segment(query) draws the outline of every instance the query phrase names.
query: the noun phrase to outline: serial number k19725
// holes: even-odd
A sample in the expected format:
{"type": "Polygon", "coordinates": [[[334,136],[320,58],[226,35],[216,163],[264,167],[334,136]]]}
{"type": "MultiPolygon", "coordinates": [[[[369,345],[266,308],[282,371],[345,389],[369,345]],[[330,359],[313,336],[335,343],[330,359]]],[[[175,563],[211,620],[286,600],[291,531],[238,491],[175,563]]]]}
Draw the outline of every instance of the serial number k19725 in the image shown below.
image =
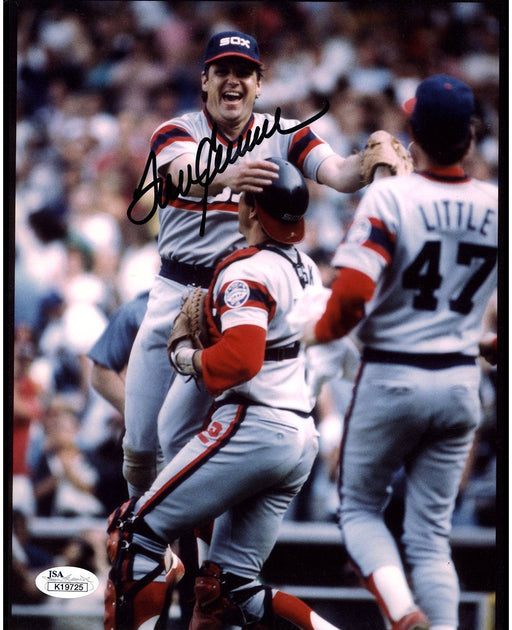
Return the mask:
{"type": "Polygon", "coordinates": [[[62,591],[87,592],[89,589],[92,590],[92,586],[87,583],[81,582],[47,582],[46,587],[48,591],[62,591]]]}

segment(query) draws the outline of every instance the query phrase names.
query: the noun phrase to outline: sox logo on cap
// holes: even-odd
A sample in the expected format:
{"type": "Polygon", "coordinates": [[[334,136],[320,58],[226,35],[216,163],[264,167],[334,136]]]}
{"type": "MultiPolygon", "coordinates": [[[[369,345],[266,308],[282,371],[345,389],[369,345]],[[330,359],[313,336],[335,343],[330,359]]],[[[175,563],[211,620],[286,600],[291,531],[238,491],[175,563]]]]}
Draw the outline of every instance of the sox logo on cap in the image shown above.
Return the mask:
{"type": "Polygon", "coordinates": [[[231,37],[225,37],[220,39],[219,46],[226,46],[231,44],[234,45],[244,46],[250,50],[250,41],[244,38],[236,36],[231,37]]]}

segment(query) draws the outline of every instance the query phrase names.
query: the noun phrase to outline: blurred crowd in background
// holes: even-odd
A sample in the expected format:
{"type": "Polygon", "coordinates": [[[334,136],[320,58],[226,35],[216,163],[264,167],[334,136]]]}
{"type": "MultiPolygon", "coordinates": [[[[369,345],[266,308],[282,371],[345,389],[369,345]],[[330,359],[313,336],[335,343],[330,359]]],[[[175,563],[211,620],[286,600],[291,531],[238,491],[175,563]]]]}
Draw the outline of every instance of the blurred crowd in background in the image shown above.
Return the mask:
{"type": "MultiPolygon", "coordinates": [[[[148,289],[160,265],[156,250],[157,219],[138,226],[127,219],[127,209],[144,170],[152,132],[162,122],[187,111],[201,109],[200,78],[205,43],[213,33],[234,28],[256,36],[264,64],[262,90],[255,111],[273,112],[279,106],[284,117],[306,120],[329,102],[329,111],[312,126],[344,157],[363,148],[368,134],[382,127],[408,145],[409,139],[401,103],[412,95],[419,80],[442,71],[459,77],[473,88],[477,103],[476,143],[465,163],[466,171],[479,179],[498,181],[500,16],[492,4],[473,2],[440,3],[108,1],[89,0],[80,2],[17,2],[17,71],[13,263],[14,269],[14,329],[13,502],[26,516],[83,515],[105,517],[126,493],[121,475],[123,418],[90,386],[90,360],[85,356],[118,307],[148,289]]],[[[495,525],[495,371],[483,365],[482,403],[484,416],[458,504],[455,523],[495,525]]],[[[322,455],[308,486],[291,511],[291,519],[332,520],[336,502],[332,466],[351,385],[348,380],[335,379],[327,385],[328,411],[316,411],[322,431],[322,455]]],[[[307,217],[307,236],[301,247],[320,263],[327,286],[333,277],[328,263],[353,214],[361,193],[346,195],[310,182],[311,202],[307,217]]]]}

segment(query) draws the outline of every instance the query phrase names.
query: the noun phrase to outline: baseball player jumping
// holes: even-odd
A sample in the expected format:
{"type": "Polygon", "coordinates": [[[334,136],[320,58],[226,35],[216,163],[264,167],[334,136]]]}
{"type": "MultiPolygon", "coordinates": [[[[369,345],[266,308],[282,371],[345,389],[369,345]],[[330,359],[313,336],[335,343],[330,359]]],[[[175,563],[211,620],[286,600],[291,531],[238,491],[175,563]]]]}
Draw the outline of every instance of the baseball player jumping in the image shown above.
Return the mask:
{"type": "Polygon", "coordinates": [[[403,177],[382,179],[371,184],[363,197],[345,239],[336,252],[332,263],[340,270],[324,313],[305,335],[306,341],[322,343],[344,335],[359,323],[357,333],[363,344],[362,363],[342,437],[340,469],[340,524],[345,545],[369,590],[373,593],[394,630],[455,630],[458,625],[459,585],[449,546],[452,514],[464,466],[480,416],[479,388],[480,370],[476,362],[483,313],[497,282],[497,186],[470,178],[460,165],[471,144],[474,96],[467,84],[447,75],[435,75],[419,83],[415,98],[407,103],[417,172],[403,177]],[[382,519],[393,474],[403,466],[406,478],[404,530],[405,572],[396,544],[382,519]],[[412,592],[405,576],[410,573],[412,592]]]}
{"type": "MultiPolygon", "coordinates": [[[[361,176],[361,155],[341,157],[307,125],[272,114],[253,113],[253,106],[261,90],[262,66],[257,42],[253,37],[236,31],[215,34],[206,45],[201,83],[204,109],[171,119],[158,127],[151,140],[151,151],[159,177],[165,182],[165,195],[168,205],[159,208],[159,226],[158,247],[162,265],[151,291],[146,313],[133,347],[127,371],[126,388],[124,454],[124,474],[129,486],[130,496],[137,497],[147,490],[155,475],[155,455],[158,437],[167,462],[197,432],[211,402],[211,398],[202,385],[198,388],[181,377],[176,378],[164,404],[164,399],[175,376],[168,363],[165,346],[184,294],[191,285],[208,287],[216,263],[245,244],[237,228],[238,201],[242,192],[258,193],[277,177],[278,166],[264,160],[270,156],[283,157],[296,166],[305,176],[342,192],[356,191],[365,183],[361,176]],[[210,165],[207,190],[199,175],[205,173],[210,165]]],[[[132,213],[133,220],[140,220],[135,206],[132,213]]]]}
{"type": "Polygon", "coordinates": [[[227,257],[216,269],[206,301],[206,314],[213,343],[204,350],[193,349],[192,344],[178,345],[171,360],[181,373],[201,378],[216,404],[208,425],[193,438],[160,473],[150,489],[136,503],[133,498],[109,519],[111,569],[106,596],[105,630],[128,630],[166,627],[170,590],[184,570],[175,554],[165,567],[165,547],[190,528],[216,520],[208,560],[203,564],[195,584],[196,605],[189,628],[193,630],[217,630],[231,623],[247,629],[260,630],[275,628],[276,617],[283,617],[305,630],[336,630],[298,599],[261,584],[258,578],[263,564],[273,548],[283,515],[309,474],[318,449],[318,436],[311,414],[311,403],[306,380],[304,349],[299,340],[300,331],[291,328],[285,317],[309,285],[322,283],[315,263],[292,245],[303,239],[308,192],[304,178],[292,164],[280,158],[269,160],[279,166],[279,176],[261,193],[244,193],[239,201],[238,224],[249,246],[227,257]]]}

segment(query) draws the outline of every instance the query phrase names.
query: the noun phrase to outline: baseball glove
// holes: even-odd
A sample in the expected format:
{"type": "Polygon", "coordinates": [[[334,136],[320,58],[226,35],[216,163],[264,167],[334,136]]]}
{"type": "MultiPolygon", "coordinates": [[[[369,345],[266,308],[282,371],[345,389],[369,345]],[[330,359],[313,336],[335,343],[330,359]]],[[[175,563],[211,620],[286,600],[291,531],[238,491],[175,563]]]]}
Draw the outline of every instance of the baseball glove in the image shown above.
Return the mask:
{"type": "Polygon", "coordinates": [[[401,142],[389,133],[383,130],[379,130],[372,133],[369,137],[362,155],[362,164],[361,173],[364,183],[368,184],[372,182],[378,166],[388,166],[393,175],[406,175],[414,171],[414,165],[412,157],[408,150],[401,143],[401,142]]]}
{"type": "Polygon", "coordinates": [[[207,293],[203,288],[197,287],[185,298],[180,311],[174,321],[172,332],[167,343],[167,353],[172,366],[180,373],[182,373],[175,359],[177,351],[181,348],[190,348],[198,350],[203,349],[209,345],[209,340],[204,307],[204,304],[207,293]]]}

